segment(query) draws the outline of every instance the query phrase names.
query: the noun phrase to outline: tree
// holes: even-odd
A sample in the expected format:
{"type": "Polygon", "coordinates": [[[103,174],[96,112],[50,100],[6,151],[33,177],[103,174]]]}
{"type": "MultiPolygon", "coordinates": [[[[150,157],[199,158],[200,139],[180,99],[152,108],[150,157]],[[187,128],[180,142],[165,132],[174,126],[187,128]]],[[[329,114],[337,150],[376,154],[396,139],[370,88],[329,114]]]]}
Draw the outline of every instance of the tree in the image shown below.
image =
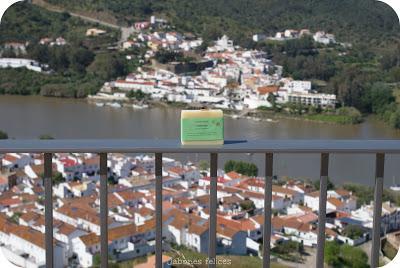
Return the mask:
{"type": "Polygon", "coordinates": [[[70,65],[70,61],[68,56],[69,54],[66,47],[64,46],[62,47],[53,47],[50,49],[49,64],[51,68],[58,72],[63,72],[67,71],[70,65]]]}
{"type": "Polygon", "coordinates": [[[392,89],[385,84],[380,82],[378,82],[369,87],[366,91],[362,98],[363,103],[365,111],[370,112],[377,114],[382,114],[385,110],[389,104],[395,102],[395,98],[394,98],[392,89]]]}
{"type": "Polygon", "coordinates": [[[135,99],[139,101],[140,101],[149,97],[149,94],[145,94],[143,91],[139,90],[132,90],[128,92],[127,97],[131,99],[135,99]]]}
{"type": "Polygon", "coordinates": [[[100,267],[101,263],[101,257],[99,253],[98,253],[94,255],[92,260],[94,268],[95,267],[100,267]]]}
{"type": "Polygon", "coordinates": [[[354,225],[347,225],[344,229],[342,233],[344,234],[342,235],[349,237],[351,239],[357,239],[361,237],[364,233],[364,231],[360,226],[354,225]]]}
{"type": "Polygon", "coordinates": [[[276,97],[273,93],[269,93],[268,97],[267,98],[268,102],[271,104],[273,109],[277,108],[276,107],[276,97]]]}
{"type": "MultiPolygon", "coordinates": [[[[332,181],[328,178],[327,179],[327,189],[330,190],[334,190],[335,188],[335,186],[332,181]]],[[[317,190],[321,189],[320,188],[320,180],[315,180],[313,184],[314,184],[314,188],[317,190]]]]}
{"type": "Polygon", "coordinates": [[[337,242],[331,241],[327,241],[326,244],[324,253],[325,257],[325,262],[329,265],[333,267],[344,267],[361,268],[365,268],[369,267],[368,264],[368,257],[366,253],[362,249],[346,245],[341,246],[337,242]]]}
{"type": "Polygon", "coordinates": [[[226,162],[224,166],[224,169],[225,173],[231,172],[231,171],[235,170],[236,161],[232,160],[230,160],[226,162]]]}
{"type": "Polygon", "coordinates": [[[397,108],[395,112],[391,114],[390,119],[390,124],[393,128],[400,129],[400,108],[397,108]]]}
{"type": "Polygon", "coordinates": [[[208,170],[210,166],[208,161],[204,160],[202,160],[199,162],[199,166],[200,170],[208,170]]]}
{"type": "Polygon", "coordinates": [[[112,176],[109,176],[107,180],[108,184],[113,185],[118,184],[118,178],[117,180],[114,176],[110,175],[112,176]]]}
{"type": "Polygon", "coordinates": [[[52,140],[55,138],[50,135],[46,134],[43,134],[38,137],[40,140],[52,140]]]}
{"type": "Polygon", "coordinates": [[[127,70],[125,62],[119,58],[117,54],[105,53],[107,54],[97,54],[93,62],[88,66],[88,71],[104,80],[109,80],[125,75],[127,70]]]}
{"type": "Polygon", "coordinates": [[[343,118],[342,121],[343,123],[348,124],[357,124],[362,122],[363,120],[362,114],[361,114],[359,110],[353,107],[342,107],[336,110],[336,115],[340,116],[343,118]]]}
{"type": "Polygon", "coordinates": [[[338,243],[328,241],[330,242],[326,242],[325,245],[324,258],[326,263],[331,266],[336,267],[340,266],[341,263],[340,258],[340,247],[338,243]]]}
{"type": "Polygon", "coordinates": [[[345,245],[341,247],[341,255],[343,259],[344,264],[348,267],[357,268],[365,268],[369,267],[368,262],[368,257],[367,255],[362,249],[354,247],[347,245],[345,245]]]}
{"type": "Polygon", "coordinates": [[[3,139],[8,139],[9,138],[7,133],[3,131],[0,130],[0,140],[3,139]]]}
{"type": "Polygon", "coordinates": [[[57,173],[53,175],[53,182],[54,184],[58,184],[64,182],[65,182],[65,178],[63,177],[61,173],[57,172],[57,173]]]}
{"type": "Polygon", "coordinates": [[[19,224],[19,219],[22,215],[22,212],[16,212],[10,217],[10,221],[16,224],[19,224]]]}
{"type": "Polygon", "coordinates": [[[226,173],[233,171],[237,172],[238,173],[249,176],[257,176],[258,172],[258,169],[256,165],[252,163],[249,163],[241,161],[230,160],[226,162],[224,166],[224,169],[226,173]]]}
{"type": "Polygon", "coordinates": [[[94,58],[94,53],[86,49],[82,48],[76,48],[71,51],[71,53],[70,60],[72,69],[79,73],[85,73],[85,71],[86,67],[90,65],[93,62],[94,58]]]}
{"type": "Polygon", "coordinates": [[[357,206],[360,207],[361,205],[368,204],[373,200],[373,190],[372,188],[365,185],[356,184],[352,183],[347,183],[343,185],[343,187],[344,189],[351,192],[356,196],[357,196],[357,206]]]}
{"type": "Polygon", "coordinates": [[[31,58],[40,62],[41,63],[48,63],[50,59],[49,50],[49,49],[47,46],[38,44],[35,44],[28,47],[28,52],[31,58]]]}
{"type": "Polygon", "coordinates": [[[241,209],[245,211],[254,211],[254,210],[256,207],[253,201],[249,200],[245,200],[240,203],[240,205],[241,209]]]}
{"type": "Polygon", "coordinates": [[[182,52],[178,52],[167,50],[158,50],[155,55],[155,59],[160,63],[165,64],[171,62],[180,62],[184,61],[184,56],[182,52]]]}
{"type": "MultiPolygon", "coordinates": [[[[66,181],[65,180],[65,179],[60,172],[56,172],[52,174],[52,180],[54,184],[58,184],[66,181]]],[[[44,173],[40,174],[40,178],[44,178],[44,174],[42,174],[44,173]]]]}

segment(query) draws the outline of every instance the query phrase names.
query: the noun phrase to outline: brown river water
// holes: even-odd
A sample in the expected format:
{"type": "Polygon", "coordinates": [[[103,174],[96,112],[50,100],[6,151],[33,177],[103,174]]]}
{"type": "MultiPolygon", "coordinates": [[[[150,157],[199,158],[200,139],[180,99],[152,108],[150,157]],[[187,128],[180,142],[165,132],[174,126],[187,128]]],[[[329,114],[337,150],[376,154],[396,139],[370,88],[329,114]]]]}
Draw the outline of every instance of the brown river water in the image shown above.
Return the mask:
{"type": "MultiPolygon", "coordinates": [[[[6,131],[10,137],[17,139],[34,139],[43,134],[48,134],[58,139],[115,139],[166,138],[179,139],[179,120],[180,110],[173,108],[156,108],[137,110],[129,108],[98,107],[83,100],[48,98],[33,96],[0,96],[0,129],[6,131]]],[[[400,139],[400,132],[376,120],[370,119],[359,125],[349,125],[343,126],[287,119],[281,119],[276,123],[256,121],[249,119],[237,119],[225,118],[225,139],[400,139]]],[[[333,155],[330,160],[330,178],[336,183],[355,182],[372,185],[374,170],[374,155],[333,155]]],[[[314,179],[318,178],[319,170],[319,156],[314,154],[308,155],[298,155],[280,154],[275,157],[274,174],[281,176],[289,176],[314,179]]],[[[400,155],[388,155],[386,161],[385,186],[391,186],[393,182],[400,183],[400,155]]],[[[263,175],[263,155],[236,154],[232,155],[223,154],[219,158],[220,167],[228,159],[239,159],[256,163],[259,167],[260,175],[263,175]]],[[[201,159],[207,159],[207,155],[197,154],[195,155],[170,155],[184,161],[197,161],[201,159]]]]}

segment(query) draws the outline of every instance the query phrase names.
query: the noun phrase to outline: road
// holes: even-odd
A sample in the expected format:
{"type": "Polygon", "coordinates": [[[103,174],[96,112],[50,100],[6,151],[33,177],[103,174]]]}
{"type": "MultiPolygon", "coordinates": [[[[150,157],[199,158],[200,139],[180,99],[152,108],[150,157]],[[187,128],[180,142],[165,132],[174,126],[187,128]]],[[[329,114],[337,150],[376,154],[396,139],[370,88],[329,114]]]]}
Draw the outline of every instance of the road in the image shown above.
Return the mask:
{"type": "Polygon", "coordinates": [[[126,27],[109,22],[97,17],[96,18],[67,10],[57,6],[51,5],[42,0],[33,0],[32,3],[53,12],[57,12],[60,13],[64,12],[68,12],[71,16],[76,17],[89,22],[96,23],[103,26],[111,28],[120,30],[121,32],[120,40],[118,42],[119,45],[121,45],[126,41],[128,40],[130,36],[134,33],[136,33],[136,30],[132,27],[126,27]]]}

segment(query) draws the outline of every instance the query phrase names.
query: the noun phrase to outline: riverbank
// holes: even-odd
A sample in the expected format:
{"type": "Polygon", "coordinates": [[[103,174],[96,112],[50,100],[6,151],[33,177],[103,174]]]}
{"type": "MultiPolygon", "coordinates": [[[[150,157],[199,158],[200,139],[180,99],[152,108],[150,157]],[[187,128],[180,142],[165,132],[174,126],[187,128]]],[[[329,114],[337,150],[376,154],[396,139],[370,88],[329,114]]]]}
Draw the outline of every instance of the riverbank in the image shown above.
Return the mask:
{"type": "MultiPolygon", "coordinates": [[[[221,109],[224,111],[224,115],[233,119],[246,119],[263,122],[276,123],[283,119],[296,120],[319,123],[321,124],[344,125],[355,125],[360,124],[364,121],[367,116],[362,117],[360,114],[355,117],[349,115],[339,114],[327,114],[323,113],[315,114],[305,114],[301,115],[291,114],[283,112],[277,112],[270,110],[259,109],[244,111],[246,112],[241,111],[226,109],[221,109]]],[[[169,102],[153,101],[154,104],[164,107],[169,107],[181,109],[206,108],[213,108],[210,106],[189,104],[178,102],[169,102]]]]}
{"type": "MultiPolygon", "coordinates": [[[[369,117],[376,119],[376,116],[372,115],[365,115],[361,117],[361,120],[357,119],[355,120],[346,115],[324,114],[325,113],[313,114],[305,114],[301,115],[295,114],[291,114],[284,112],[277,112],[270,110],[259,109],[253,110],[249,110],[244,116],[240,116],[243,111],[239,111],[227,109],[221,109],[224,111],[224,115],[233,119],[247,119],[255,121],[263,122],[276,123],[280,120],[295,120],[308,122],[312,122],[320,124],[341,125],[355,125],[363,123],[369,117]]],[[[142,100],[137,100],[124,97],[103,98],[99,97],[95,98],[90,96],[86,97],[58,96],[42,96],[38,94],[30,94],[26,92],[19,94],[2,94],[0,89],[0,96],[38,96],[48,98],[73,99],[85,100],[89,103],[96,104],[97,102],[106,104],[108,102],[115,103],[120,103],[122,108],[126,103],[129,107],[135,104],[143,105],[142,100]]],[[[178,102],[167,102],[156,100],[145,100],[146,108],[157,107],[169,108],[186,109],[191,109],[212,108],[212,106],[203,105],[194,103],[190,104],[178,102]]]]}

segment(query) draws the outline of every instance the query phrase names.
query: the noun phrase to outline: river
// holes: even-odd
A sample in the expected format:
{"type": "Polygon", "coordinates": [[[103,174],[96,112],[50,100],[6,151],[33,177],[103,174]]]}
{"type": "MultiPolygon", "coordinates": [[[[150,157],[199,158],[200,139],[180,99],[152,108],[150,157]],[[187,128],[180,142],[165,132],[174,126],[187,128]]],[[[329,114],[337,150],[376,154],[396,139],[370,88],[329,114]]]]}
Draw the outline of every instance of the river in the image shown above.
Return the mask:
{"type": "MultiPolygon", "coordinates": [[[[12,139],[34,139],[43,134],[48,134],[58,139],[74,139],[161,138],[179,138],[179,110],[174,108],[156,108],[137,110],[126,108],[98,107],[83,100],[51,98],[47,98],[35,96],[0,96],[0,129],[6,131],[12,139]]],[[[364,124],[342,126],[287,119],[280,119],[278,123],[262,122],[246,119],[235,120],[230,118],[225,118],[225,139],[400,139],[400,131],[394,130],[377,120],[369,119],[364,124]]],[[[374,163],[374,155],[333,155],[330,160],[330,177],[335,183],[354,182],[373,185],[374,163]]],[[[276,156],[274,166],[274,174],[284,176],[317,179],[319,172],[319,155],[293,155],[281,154],[276,156]]],[[[385,186],[392,185],[394,180],[400,184],[400,170],[397,166],[400,162],[400,156],[388,155],[386,162],[385,186]]],[[[240,159],[256,163],[259,167],[261,176],[263,172],[263,157],[259,155],[236,154],[232,155],[222,154],[219,159],[220,167],[228,159],[240,159]]],[[[207,155],[171,155],[177,159],[196,161],[200,159],[207,159],[207,155]]]]}

